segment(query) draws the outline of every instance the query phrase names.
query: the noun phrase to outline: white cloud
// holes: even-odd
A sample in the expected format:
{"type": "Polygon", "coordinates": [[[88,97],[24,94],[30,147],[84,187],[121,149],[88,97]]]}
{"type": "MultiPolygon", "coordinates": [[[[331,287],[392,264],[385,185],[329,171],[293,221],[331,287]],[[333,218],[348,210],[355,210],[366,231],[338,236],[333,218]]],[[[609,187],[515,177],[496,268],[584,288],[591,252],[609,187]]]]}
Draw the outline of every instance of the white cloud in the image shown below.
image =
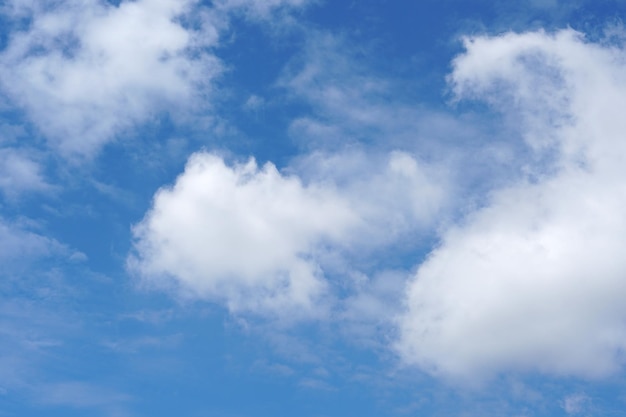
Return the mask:
{"type": "MultiPolygon", "coordinates": [[[[347,310],[369,308],[380,310],[390,297],[386,294],[374,300],[370,286],[385,287],[384,278],[356,283],[350,277],[363,275],[359,268],[379,251],[403,246],[403,250],[432,231],[449,201],[449,180],[443,167],[416,157],[414,152],[393,150],[398,136],[414,139],[420,135],[416,130],[412,110],[395,102],[389,104],[386,83],[357,70],[351,58],[344,59],[340,49],[344,46],[332,37],[314,36],[303,57],[304,64],[295,61],[279,82],[290,93],[311,103],[318,123],[338,132],[351,146],[324,146],[333,140],[292,129],[302,142],[310,141],[317,150],[294,159],[279,173],[271,164],[260,169],[254,165],[227,167],[219,157],[201,153],[191,158],[187,169],[172,189],[161,190],[156,196],[153,208],[136,228],[136,255],[129,263],[150,282],[170,282],[192,295],[225,303],[234,312],[279,313],[299,309],[299,315],[319,315],[331,309],[359,325],[377,313],[347,310]],[[346,307],[336,305],[335,285],[355,293],[346,307]],[[390,143],[374,148],[358,145],[364,135],[382,144],[388,139],[390,143]],[[219,183],[223,190],[218,198],[214,189],[219,183]],[[192,213],[191,217],[181,216],[181,210],[192,213]],[[283,211],[285,206],[294,207],[290,212],[283,211]],[[406,117],[412,121],[399,124],[406,117]]],[[[253,95],[247,104],[254,108],[259,100],[253,95]]],[[[382,269],[372,268],[375,275],[382,269]]]]}
{"type": "Polygon", "coordinates": [[[155,197],[154,206],[140,225],[135,228],[136,246],[140,258],[134,261],[136,267],[143,275],[150,276],[166,274],[178,279],[183,286],[203,297],[225,300],[231,310],[273,311],[287,309],[313,309],[316,298],[323,294],[325,287],[319,267],[312,258],[318,245],[342,238],[357,221],[348,204],[335,190],[314,186],[305,186],[298,178],[282,176],[271,163],[259,168],[252,159],[246,164],[227,167],[219,157],[202,153],[194,155],[172,189],[161,189],[155,197]]]}
{"type": "Polygon", "coordinates": [[[626,291],[626,257],[622,256],[626,241],[626,197],[624,161],[626,157],[626,120],[622,114],[626,104],[626,53],[620,47],[590,43],[574,31],[566,30],[551,34],[538,32],[466,39],[467,51],[456,59],[450,81],[459,97],[485,100],[503,111],[512,123],[517,124],[533,154],[526,167],[523,180],[492,192],[487,205],[468,215],[464,222],[444,232],[439,246],[428,256],[407,288],[406,311],[399,319],[400,337],[396,346],[403,359],[432,373],[448,377],[472,379],[506,371],[538,371],[552,374],[597,377],[616,371],[624,362],[626,308],[623,302],[626,291]]]}
{"type": "Polygon", "coordinates": [[[216,28],[208,25],[194,29],[183,26],[181,21],[194,7],[196,1],[154,0],[124,1],[118,6],[95,0],[82,1],[69,0],[61,2],[13,2],[15,12],[29,15],[31,22],[26,29],[12,32],[7,48],[0,54],[0,85],[16,104],[25,109],[30,118],[55,147],[67,154],[89,155],[121,132],[152,117],[160,111],[193,106],[198,90],[206,95],[210,80],[221,70],[218,60],[203,48],[215,45],[218,37],[216,28]]]}
{"type": "Polygon", "coordinates": [[[46,182],[42,174],[42,166],[26,152],[24,152],[9,148],[0,148],[0,189],[8,198],[13,198],[24,192],[31,191],[45,191],[51,189],[51,185],[46,182]]]}
{"type": "Polygon", "coordinates": [[[325,271],[342,254],[362,248],[367,251],[392,243],[407,231],[413,231],[431,223],[431,208],[442,205],[444,193],[428,181],[415,159],[403,153],[391,154],[360,177],[363,167],[360,161],[350,168],[349,156],[327,160],[318,155],[307,160],[308,168],[304,174],[303,161],[300,166],[301,176],[282,174],[270,163],[259,168],[254,161],[230,167],[219,157],[204,152],[193,156],[173,187],[161,189],[156,195],[152,209],[134,230],[136,255],[129,259],[129,266],[151,282],[173,282],[183,291],[193,296],[223,302],[234,312],[251,312],[263,314],[279,314],[289,318],[324,315],[327,309],[328,283],[325,271]],[[329,167],[343,166],[352,173],[346,179],[329,167]]]}
{"type": "Polygon", "coordinates": [[[202,5],[196,0],[149,0],[123,1],[116,5],[97,0],[65,0],[61,2],[12,0],[2,10],[17,22],[31,22],[21,29],[16,22],[7,47],[0,55],[0,87],[13,103],[26,111],[27,115],[52,145],[66,155],[90,156],[106,143],[138,124],[145,122],[166,111],[178,114],[191,112],[210,104],[212,81],[222,70],[222,63],[211,50],[219,44],[219,35],[228,28],[229,14],[244,8],[255,18],[269,18],[273,10],[286,7],[295,8],[305,3],[299,0],[253,1],[249,0],[223,1],[210,6],[202,5]]]}

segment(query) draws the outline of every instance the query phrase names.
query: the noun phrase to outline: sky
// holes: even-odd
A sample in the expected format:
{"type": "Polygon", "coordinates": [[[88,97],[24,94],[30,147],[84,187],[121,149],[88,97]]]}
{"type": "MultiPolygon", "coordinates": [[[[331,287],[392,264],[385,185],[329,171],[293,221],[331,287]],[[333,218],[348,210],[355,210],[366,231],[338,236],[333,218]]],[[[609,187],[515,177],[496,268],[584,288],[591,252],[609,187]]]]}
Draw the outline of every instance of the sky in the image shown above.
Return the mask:
{"type": "Polygon", "coordinates": [[[424,0],[413,2],[397,0],[5,0],[0,3],[0,416],[193,417],[407,417],[626,417],[626,121],[626,2],[619,0],[424,0]]]}

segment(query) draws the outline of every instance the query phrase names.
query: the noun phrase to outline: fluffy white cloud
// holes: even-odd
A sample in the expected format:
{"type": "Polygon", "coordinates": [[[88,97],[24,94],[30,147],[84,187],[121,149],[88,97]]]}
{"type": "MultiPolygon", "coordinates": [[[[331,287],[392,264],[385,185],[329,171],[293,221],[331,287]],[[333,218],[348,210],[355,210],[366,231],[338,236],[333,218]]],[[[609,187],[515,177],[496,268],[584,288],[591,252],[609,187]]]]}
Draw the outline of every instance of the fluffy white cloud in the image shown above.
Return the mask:
{"type": "Polygon", "coordinates": [[[540,32],[465,39],[466,52],[456,59],[450,81],[459,97],[485,100],[501,109],[521,130],[533,156],[517,182],[493,192],[485,206],[468,215],[463,223],[444,232],[439,247],[431,253],[407,288],[406,311],[399,319],[400,337],[396,346],[404,360],[435,374],[457,378],[474,378],[510,370],[596,377],[616,371],[623,364],[626,345],[626,273],[626,214],[626,166],[626,120],[622,114],[626,104],[626,53],[621,46],[587,42],[581,34],[567,29],[553,34],[540,32]]]}
{"type": "Polygon", "coordinates": [[[251,0],[223,1],[207,6],[196,0],[151,0],[123,1],[116,5],[100,0],[77,0],[47,1],[11,0],[0,9],[11,17],[14,24],[6,49],[0,53],[0,88],[17,106],[25,110],[28,116],[53,146],[66,155],[90,156],[104,144],[137,124],[147,121],[162,112],[169,111],[176,114],[210,105],[211,83],[222,70],[222,63],[211,50],[219,44],[219,34],[228,28],[229,14],[244,9],[254,18],[267,18],[278,8],[302,6],[305,1],[297,0],[256,1],[251,0]]]}
{"type": "Polygon", "coordinates": [[[246,164],[229,167],[219,158],[210,154],[197,154],[190,159],[184,174],[180,176],[173,188],[161,190],[155,197],[154,206],[142,223],[134,229],[140,260],[134,261],[141,274],[151,276],[165,274],[176,278],[185,287],[203,297],[225,299],[231,310],[278,310],[296,308],[312,309],[315,299],[325,291],[318,265],[311,258],[317,246],[324,242],[341,238],[357,220],[346,202],[333,190],[315,186],[305,186],[296,177],[283,177],[271,163],[259,168],[252,159],[246,164]]]}
{"type": "Polygon", "coordinates": [[[88,155],[122,131],[153,116],[160,111],[192,105],[199,90],[206,94],[209,82],[220,70],[219,61],[204,49],[217,43],[217,30],[212,26],[185,27],[182,23],[197,2],[190,0],[153,0],[123,1],[117,6],[97,0],[80,1],[67,0],[60,2],[11,2],[16,18],[27,16],[30,22],[23,30],[16,30],[12,33],[7,47],[0,56],[0,84],[4,92],[23,109],[53,145],[67,154],[88,155]]]}
{"type": "Polygon", "coordinates": [[[325,296],[329,286],[324,274],[329,252],[336,254],[360,248],[369,249],[387,244],[402,233],[398,229],[412,230],[430,221],[430,207],[440,207],[445,194],[425,180],[424,174],[415,159],[406,154],[397,153],[388,156],[364,178],[354,175],[362,167],[356,162],[347,181],[328,167],[343,162],[338,158],[322,168],[319,156],[308,160],[307,182],[296,176],[281,173],[270,163],[259,168],[253,160],[241,165],[227,166],[220,157],[200,152],[191,158],[185,171],[171,188],[163,188],[156,194],[153,207],[141,223],[134,228],[136,254],[129,259],[129,266],[150,282],[175,283],[178,288],[189,295],[223,302],[234,312],[252,312],[262,314],[280,314],[286,317],[315,316],[325,313],[325,296]]]}

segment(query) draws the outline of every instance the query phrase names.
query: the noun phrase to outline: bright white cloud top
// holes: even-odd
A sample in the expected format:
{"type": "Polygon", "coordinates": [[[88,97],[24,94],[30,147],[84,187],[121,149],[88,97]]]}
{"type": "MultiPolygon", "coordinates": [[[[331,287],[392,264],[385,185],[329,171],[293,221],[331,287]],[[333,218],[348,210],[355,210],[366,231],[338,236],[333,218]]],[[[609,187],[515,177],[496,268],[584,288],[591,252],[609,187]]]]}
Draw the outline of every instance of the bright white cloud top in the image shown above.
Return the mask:
{"type": "Polygon", "coordinates": [[[520,124],[528,145],[534,150],[535,162],[529,160],[524,178],[492,193],[487,204],[444,233],[441,243],[430,255],[407,288],[407,312],[400,318],[401,337],[397,347],[405,360],[439,376],[469,378],[507,371],[538,371],[562,375],[597,377],[616,372],[623,363],[623,351],[626,347],[626,306],[623,301],[626,294],[626,220],[623,213],[626,206],[626,150],[624,109],[626,105],[626,52],[620,47],[589,42],[572,30],[550,34],[538,32],[466,39],[467,51],[455,60],[451,81],[459,98],[481,99],[499,107],[520,124]]]}

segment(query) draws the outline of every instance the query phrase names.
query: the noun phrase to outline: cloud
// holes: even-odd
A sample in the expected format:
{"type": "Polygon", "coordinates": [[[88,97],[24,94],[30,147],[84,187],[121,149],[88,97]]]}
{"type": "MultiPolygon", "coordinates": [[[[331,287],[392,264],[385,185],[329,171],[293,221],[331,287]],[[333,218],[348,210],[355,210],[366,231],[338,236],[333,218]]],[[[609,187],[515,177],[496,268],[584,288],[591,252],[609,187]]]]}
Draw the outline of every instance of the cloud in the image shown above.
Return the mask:
{"type": "Polygon", "coordinates": [[[288,169],[311,181],[317,181],[329,184],[336,184],[341,189],[341,193],[354,203],[361,217],[367,219],[368,224],[367,231],[372,234],[373,243],[376,247],[383,241],[390,242],[402,235],[416,230],[430,228],[448,202],[450,187],[447,176],[442,167],[421,160],[412,153],[400,151],[378,152],[362,147],[353,147],[346,150],[332,153],[319,151],[304,155],[294,160],[288,169]]]}
{"type": "Polygon", "coordinates": [[[0,217],[0,264],[6,268],[9,264],[18,263],[27,258],[33,258],[44,257],[56,254],[68,254],[69,250],[66,246],[53,239],[29,230],[23,225],[5,220],[0,217]]]}
{"type": "Polygon", "coordinates": [[[294,117],[289,126],[289,134],[297,144],[307,151],[345,154],[355,148],[373,160],[382,154],[399,151],[419,156],[422,166],[428,166],[431,171],[426,174],[436,182],[445,179],[448,183],[448,193],[460,199],[468,188],[486,187],[509,173],[511,167],[519,164],[517,152],[519,147],[502,138],[489,141],[484,139],[492,130],[492,120],[474,115],[461,115],[435,110],[424,102],[418,102],[412,94],[420,89],[406,76],[400,78],[378,73],[371,57],[376,55],[376,50],[356,43],[345,37],[309,30],[302,52],[289,62],[277,83],[286,93],[287,98],[306,110],[294,117]]]}
{"type": "Polygon", "coordinates": [[[456,58],[450,82],[459,98],[480,99],[502,111],[508,123],[518,127],[531,153],[516,182],[492,191],[485,205],[468,214],[463,222],[445,231],[437,248],[430,254],[406,289],[406,310],[398,319],[400,334],[396,347],[404,361],[439,376],[472,380],[511,370],[598,378],[617,371],[623,363],[626,340],[624,296],[626,292],[624,248],[626,244],[625,190],[626,173],[623,162],[626,158],[625,121],[621,109],[626,108],[626,53],[620,46],[587,42],[579,32],[563,30],[552,34],[537,32],[465,39],[466,52],[456,58]]]}
{"type": "Polygon", "coordinates": [[[263,98],[256,95],[250,95],[244,104],[243,107],[246,111],[255,112],[261,109],[262,109],[265,104],[265,100],[263,98]]]}
{"type": "Polygon", "coordinates": [[[360,346],[365,346],[381,351],[386,349],[390,328],[394,316],[400,313],[402,305],[398,302],[402,297],[408,275],[407,271],[383,271],[369,276],[363,274],[355,275],[353,284],[350,293],[342,300],[339,313],[335,316],[339,323],[339,330],[347,339],[360,346]]]}
{"type": "MultiPolygon", "coordinates": [[[[286,317],[324,315],[333,310],[358,325],[360,334],[367,331],[364,321],[372,319],[378,325],[383,320],[372,316],[389,304],[389,293],[377,298],[369,287],[384,288],[383,281],[394,274],[379,274],[389,266],[373,265],[372,257],[381,256],[380,251],[394,252],[399,247],[408,252],[415,239],[421,241],[429,235],[449,205],[451,180],[442,164],[420,158],[410,149],[396,148],[393,144],[415,142],[422,134],[413,118],[419,113],[390,99],[391,92],[386,81],[369,75],[353,58],[344,56],[345,45],[331,36],[313,35],[302,57],[291,64],[278,82],[292,99],[305,101],[313,107],[313,114],[309,120],[339,134],[327,137],[297,130],[301,118],[292,123],[291,134],[310,150],[292,159],[279,171],[271,164],[260,168],[254,164],[227,166],[220,157],[204,153],[195,154],[173,188],[163,188],[155,197],[152,209],[135,229],[135,254],[130,259],[130,266],[148,282],[173,283],[189,295],[224,303],[234,312],[279,313],[286,317]],[[337,297],[344,297],[347,290],[354,292],[345,306],[337,306],[337,297]],[[376,141],[380,146],[367,146],[361,142],[376,141]],[[194,224],[181,210],[193,213],[194,224]],[[211,188],[225,187],[219,196],[211,188]],[[293,213],[283,211],[286,206],[293,207],[293,213]],[[363,314],[365,308],[372,308],[371,314],[363,314]],[[297,292],[294,286],[299,283],[303,285],[297,292]],[[274,202],[271,194],[280,196],[274,202]],[[344,145],[331,145],[336,140],[344,145]]],[[[253,95],[248,102],[249,107],[256,107],[260,100],[253,95]]]]}
{"type": "Polygon", "coordinates": [[[24,192],[33,191],[46,191],[52,189],[51,185],[47,183],[42,174],[42,168],[39,162],[26,152],[10,148],[0,148],[0,188],[6,197],[12,198],[16,197],[24,192]]]}
{"type": "Polygon", "coordinates": [[[217,29],[210,25],[185,26],[181,23],[195,7],[195,1],[152,0],[124,1],[117,6],[96,0],[82,1],[68,0],[61,2],[12,2],[15,14],[28,16],[30,24],[12,33],[7,47],[0,56],[0,86],[13,102],[25,110],[30,118],[54,147],[66,154],[90,155],[105,143],[136,124],[150,119],[160,112],[194,105],[197,93],[208,94],[211,79],[220,72],[220,62],[204,48],[216,45],[218,38],[217,29]]]}
{"type": "Polygon", "coordinates": [[[359,142],[388,143],[392,149],[398,143],[398,137],[408,132],[414,141],[421,114],[414,108],[404,105],[394,96],[396,92],[389,81],[370,73],[364,60],[354,52],[355,46],[344,39],[327,33],[320,33],[310,30],[301,55],[292,60],[285,69],[278,83],[293,98],[304,101],[312,111],[308,114],[295,118],[290,125],[291,136],[306,147],[313,148],[335,148],[359,142]]]}
{"type": "Polygon", "coordinates": [[[305,186],[298,178],[282,176],[271,163],[259,168],[253,160],[245,164],[228,167],[219,157],[201,152],[191,158],[184,172],[171,189],[161,189],[155,197],[153,208],[146,217],[134,230],[139,258],[132,261],[141,274],[150,276],[166,274],[175,277],[185,286],[202,297],[224,299],[232,310],[252,310],[313,309],[315,300],[325,291],[319,267],[311,258],[318,245],[341,238],[357,220],[346,201],[334,190],[315,186],[305,186]]]}
{"type": "Polygon", "coordinates": [[[562,402],[562,407],[568,415],[578,415],[586,411],[590,408],[591,403],[591,399],[587,395],[583,393],[577,393],[565,397],[562,402]]]}
{"type": "Polygon", "coordinates": [[[135,254],[129,258],[129,267],[150,282],[172,282],[189,295],[225,303],[231,311],[276,315],[292,318],[325,315],[327,307],[329,283],[325,274],[327,268],[333,269],[342,255],[356,254],[360,248],[367,252],[393,243],[405,232],[430,224],[431,208],[439,210],[445,194],[426,178],[418,162],[407,154],[393,153],[366,171],[357,158],[351,162],[348,155],[326,159],[318,155],[291,168],[301,175],[281,173],[270,162],[259,168],[254,160],[228,167],[220,157],[205,152],[191,156],[185,171],[171,188],[163,188],[155,195],[153,207],[134,229],[135,254]],[[344,179],[331,167],[341,167],[350,174],[344,179]]]}
{"type": "Polygon", "coordinates": [[[223,71],[223,66],[212,50],[219,44],[220,33],[228,29],[229,14],[244,8],[255,18],[269,18],[272,11],[286,7],[293,8],[303,5],[305,1],[257,1],[245,0],[217,2],[213,7],[204,6],[195,0],[152,0],[122,1],[118,5],[96,0],[81,1],[41,2],[12,0],[3,9],[13,24],[7,47],[0,55],[0,87],[16,106],[22,109],[53,147],[67,156],[91,156],[105,144],[128,132],[137,125],[153,119],[164,112],[176,114],[201,110],[210,104],[214,79],[223,71]],[[29,22],[20,26],[19,22],[29,22]]]}

